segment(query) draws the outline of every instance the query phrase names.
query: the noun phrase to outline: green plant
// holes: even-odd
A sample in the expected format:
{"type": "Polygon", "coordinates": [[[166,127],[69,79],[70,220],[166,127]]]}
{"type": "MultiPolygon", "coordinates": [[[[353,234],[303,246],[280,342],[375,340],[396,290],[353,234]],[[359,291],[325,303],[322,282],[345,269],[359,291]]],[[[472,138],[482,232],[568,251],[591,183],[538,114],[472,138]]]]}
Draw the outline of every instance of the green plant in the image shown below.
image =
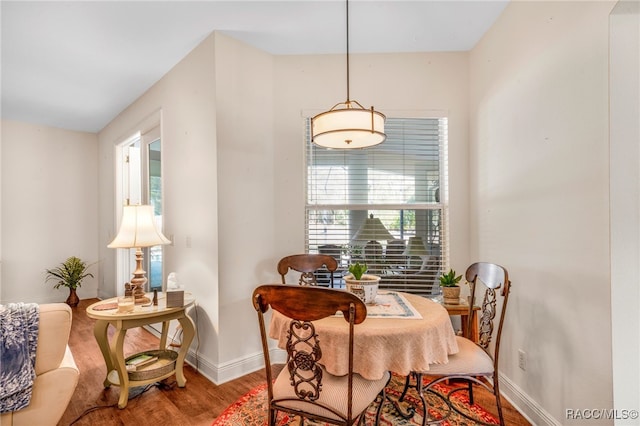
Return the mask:
{"type": "Polygon", "coordinates": [[[456,287],[458,283],[461,279],[463,275],[460,275],[456,277],[456,273],[454,269],[450,269],[448,273],[444,274],[443,274],[439,277],[440,285],[440,286],[447,287],[456,287]]]}
{"type": "Polygon", "coordinates": [[[367,270],[368,269],[366,264],[361,264],[357,262],[354,264],[349,265],[349,272],[353,275],[356,280],[361,280],[362,276],[367,270]]]}
{"type": "Polygon", "coordinates": [[[54,288],[58,288],[62,286],[74,289],[81,287],[82,282],[87,276],[94,277],[91,273],[86,272],[90,265],[88,265],[82,260],[74,256],[67,259],[57,267],[46,270],[47,277],[45,281],[56,281],[54,288]]]}

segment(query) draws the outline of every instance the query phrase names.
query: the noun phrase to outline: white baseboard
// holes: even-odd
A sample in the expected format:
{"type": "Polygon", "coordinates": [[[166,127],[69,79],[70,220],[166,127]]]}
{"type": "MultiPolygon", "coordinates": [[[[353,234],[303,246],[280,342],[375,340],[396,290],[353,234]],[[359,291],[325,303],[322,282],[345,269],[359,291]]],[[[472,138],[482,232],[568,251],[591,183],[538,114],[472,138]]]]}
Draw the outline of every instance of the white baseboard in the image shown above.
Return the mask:
{"type": "Polygon", "coordinates": [[[531,423],[535,425],[561,426],[563,424],[558,421],[532,399],[521,389],[507,377],[500,373],[500,385],[501,395],[506,399],[531,423]]]}
{"type": "MultiPolygon", "coordinates": [[[[261,351],[242,358],[220,364],[215,364],[203,356],[202,353],[198,353],[191,347],[188,352],[185,361],[194,368],[198,370],[198,372],[217,385],[227,382],[264,368],[264,355],[261,351]]],[[[270,354],[272,363],[286,363],[286,351],[276,348],[272,348],[270,354]]],[[[161,332],[150,325],[146,325],[144,328],[159,338],[161,332]]],[[[170,337],[168,343],[171,339],[170,337]]]]}
{"type": "MultiPolygon", "coordinates": [[[[250,373],[260,370],[264,368],[264,356],[261,351],[243,358],[227,362],[217,365],[207,360],[200,354],[196,361],[196,356],[195,351],[190,350],[185,360],[193,367],[198,369],[199,373],[203,375],[217,385],[236,379],[250,373]]],[[[272,363],[284,363],[286,360],[286,352],[279,349],[272,349],[270,355],[272,363]]]]}

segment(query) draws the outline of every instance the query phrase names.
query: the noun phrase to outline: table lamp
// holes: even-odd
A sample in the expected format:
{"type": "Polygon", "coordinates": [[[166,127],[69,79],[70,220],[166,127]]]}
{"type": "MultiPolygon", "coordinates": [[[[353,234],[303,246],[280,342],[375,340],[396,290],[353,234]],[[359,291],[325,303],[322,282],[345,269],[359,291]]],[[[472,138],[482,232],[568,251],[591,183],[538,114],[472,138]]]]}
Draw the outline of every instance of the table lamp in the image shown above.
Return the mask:
{"type": "Polygon", "coordinates": [[[371,241],[390,240],[394,238],[382,223],[379,218],[374,218],[372,213],[363,223],[352,240],[357,241],[371,241]]]}
{"type": "Polygon", "coordinates": [[[165,244],[172,242],[164,236],[161,231],[157,229],[153,212],[153,207],[150,205],[126,205],[123,209],[122,221],[118,232],[115,238],[108,246],[110,248],[124,248],[128,249],[135,248],[136,269],[131,280],[131,287],[132,295],[135,299],[135,304],[146,304],[150,303],[150,299],[145,296],[144,286],[147,282],[146,273],[142,266],[143,258],[142,248],[165,244]]]}

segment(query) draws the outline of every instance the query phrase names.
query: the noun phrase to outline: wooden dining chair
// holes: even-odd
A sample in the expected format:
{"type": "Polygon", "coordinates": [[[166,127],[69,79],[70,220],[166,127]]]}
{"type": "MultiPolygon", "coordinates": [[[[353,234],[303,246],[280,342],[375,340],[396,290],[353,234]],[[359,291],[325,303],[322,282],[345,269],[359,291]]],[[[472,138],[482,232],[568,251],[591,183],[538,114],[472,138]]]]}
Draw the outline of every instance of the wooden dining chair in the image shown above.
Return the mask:
{"type": "Polygon", "coordinates": [[[353,371],[354,349],[354,326],[366,320],[366,307],[360,299],[351,293],[342,290],[305,286],[291,286],[274,284],[258,286],[253,292],[253,305],[258,314],[266,371],[268,403],[268,425],[275,425],[278,411],[337,425],[354,425],[359,419],[364,424],[364,412],[379,397],[379,402],[374,423],[379,424],[381,409],[385,401],[385,388],[391,378],[388,372],[379,380],[367,380],[353,371]],[[287,363],[275,379],[270,359],[270,349],[264,315],[271,308],[291,319],[287,339],[287,363]],[[347,347],[334,348],[326,345],[322,347],[312,322],[335,315],[338,311],[342,312],[349,334],[347,347]],[[348,358],[348,373],[344,376],[335,376],[327,372],[321,363],[323,352],[338,351],[348,358]]]}
{"type": "Polygon", "coordinates": [[[301,273],[298,284],[303,285],[310,285],[314,286],[319,285],[318,274],[329,272],[329,278],[328,284],[332,287],[334,286],[334,274],[338,267],[338,262],[333,256],[322,254],[297,254],[284,257],[278,262],[277,269],[279,274],[281,275],[282,283],[286,284],[285,276],[290,269],[301,273]]]}
{"type": "Polygon", "coordinates": [[[413,372],[407,377],[404,390],[399,399],[401,402],[411,384],[411,379],[415,378],[415,386],[423,405],[423,425],[427,424],[427,408],[424,393],[440,382],[452,379],[463,379],[469,385],[454,389],[447,396],[450,409],[448,415],[453,410],[465,417],[476,422],[482,422],[457,409],[451,401],[451,396],[456,392],[468,390],[470,403],[473,404],[473,383],[481,385],[495,396],[500,425],[505,425],[500,396],[498,366],[500,342],[511,285],[507,270],[501,266],[493,263],[477,262],[466,269],[465,277],[470,286],[471,299],[469,305],[468,323],[465,330],[472,330],[471,321],[474,317],[472,310],[475,304],[476,292],[483,294],[480,309],[479,338],[477,344],[468,336],[457,336],[459,352],[450,356],[447,364],[430,364],[427,372],[413,372]],[[423,387],[423,375],[436,376],[427,385],[423,387]],[[492,378],[492,384],[488,383],[487,378],[492,378]],[[497,320],[497,327],[493,324],[497,320]]]}

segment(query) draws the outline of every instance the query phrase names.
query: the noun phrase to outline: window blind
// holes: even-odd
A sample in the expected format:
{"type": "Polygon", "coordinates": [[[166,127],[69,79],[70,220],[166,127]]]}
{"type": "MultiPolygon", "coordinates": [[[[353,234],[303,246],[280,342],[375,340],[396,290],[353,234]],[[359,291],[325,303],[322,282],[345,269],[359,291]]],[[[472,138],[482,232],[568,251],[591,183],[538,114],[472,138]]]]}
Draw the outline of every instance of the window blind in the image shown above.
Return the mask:
{"type": "Polygon", "coordinates": [[[387,118],[385,128],[387,139],[383,144],[363,150],[330,150],[316,146],[310,140],[310,120],[306,120],[306,250],[310,253],[325,253],[333,255],[339,261],[340,271],[347,271],[349,263],[366,262],[370,272],[381,276],[381,287],[427,295],[439,294],[438,276],[448,265],[447,192],[447,118],[387,118]],[[373,226],[377,231],[369,230],[373,226]]]}

